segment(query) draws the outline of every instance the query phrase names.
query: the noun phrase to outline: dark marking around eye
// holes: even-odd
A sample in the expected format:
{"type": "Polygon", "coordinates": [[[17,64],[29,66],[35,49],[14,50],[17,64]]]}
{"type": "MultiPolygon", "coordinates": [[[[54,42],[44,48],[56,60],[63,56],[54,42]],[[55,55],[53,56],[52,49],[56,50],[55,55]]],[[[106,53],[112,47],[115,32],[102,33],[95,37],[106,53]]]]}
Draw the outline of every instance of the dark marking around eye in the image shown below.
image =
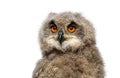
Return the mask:
{"type": "Polygon", "coordinates": [[[54,20],[51,20],[49,24],[54,24],[54,20]]]}
{"type": "Polygon", "coordinates": [[[72,21],[71,22],[68,26],[72,25],[77,26],[79,26],[75,23],[77,22],[72,21]]]}
{"type": "Polygon", "coordinates": [[[55,27],[57,28],[57,26],[54,22],[54,20],[52,20],[49,22],[50,28],[54,26],[55,27]]]}

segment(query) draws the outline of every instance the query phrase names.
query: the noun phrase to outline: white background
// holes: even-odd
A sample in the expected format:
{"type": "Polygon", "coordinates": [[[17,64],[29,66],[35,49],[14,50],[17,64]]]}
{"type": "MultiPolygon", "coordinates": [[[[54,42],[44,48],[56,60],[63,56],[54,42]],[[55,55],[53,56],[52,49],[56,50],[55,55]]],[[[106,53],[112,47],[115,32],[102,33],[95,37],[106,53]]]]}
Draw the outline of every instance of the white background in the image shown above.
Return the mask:
{"type": "Polygon", "coordinates": [[[120,78],[120,50],[120,4],[119,0],[0,0],[0,78],[31,78],[33,70],[37,61],[37,60],[41,58],[41,54],[38,41],[38,32],[41,24],[44,19],[45,19],[49,12],[57,12],[57,13],[65,11],[79,12],[85,17],[92,22],[96,30],[97,45],[101,53],[105,63],[106,74],[106,78],[120,78]]]}

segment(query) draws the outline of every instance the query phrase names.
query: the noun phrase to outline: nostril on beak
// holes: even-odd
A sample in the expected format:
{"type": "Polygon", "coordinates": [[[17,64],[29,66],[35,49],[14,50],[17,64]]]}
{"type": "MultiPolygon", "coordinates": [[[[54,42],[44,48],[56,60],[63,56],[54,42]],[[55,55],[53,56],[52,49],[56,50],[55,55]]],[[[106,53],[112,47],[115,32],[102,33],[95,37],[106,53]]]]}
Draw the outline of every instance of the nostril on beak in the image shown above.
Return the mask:
{"type": "Polygon", "coordinates": [[[65,40],[63,30],[61,28],[58,33],[58,39],[60,43],[60,44],[65,40]]]}

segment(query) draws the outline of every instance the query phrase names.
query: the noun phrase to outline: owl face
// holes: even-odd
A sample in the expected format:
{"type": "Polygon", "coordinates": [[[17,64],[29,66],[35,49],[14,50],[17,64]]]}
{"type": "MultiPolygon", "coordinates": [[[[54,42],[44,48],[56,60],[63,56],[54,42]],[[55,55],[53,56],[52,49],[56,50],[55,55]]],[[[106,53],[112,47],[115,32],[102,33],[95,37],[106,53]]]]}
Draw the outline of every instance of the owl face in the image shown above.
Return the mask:
{"type": "Polygon", "coordinates": [[[42,27],[40,32],[40,42],[41,42],[41,46],[43,50],[48,51],[52,50],[52,49],[56,49],[62,51],[63,52],[67,51],[67,50],[72,50],[72,51],[79,49],[82,45],[84,45],[84,40],[87,37],[89,41],[90,38],[88,38],[89,36],[92,36],[93,37],[93,32],[92,31],[94,31],[91,29],[91,27],[89,24],[86,20],[82,19],[82,17],[80,16],[80,14],[72,13],[71,12],[65,12],[66,13],[54,14],[53,13],[48,16],[47,20],[44,23],[42,27]],[[86,36],[89,35],[88,37],[86,36]],[[88,30],[86,30],[87,28],[88,30]],[[92,35],[90,35],[92,33],[92,35]],[[88,27],[88,28],[85,27],[88,27]],[[86,33],[86,32],[88,32],[86,33]],[[89,29],[88,28],[89,28],[89,29]],[[92,30],[92,31],[91,30],[92,30]]]}

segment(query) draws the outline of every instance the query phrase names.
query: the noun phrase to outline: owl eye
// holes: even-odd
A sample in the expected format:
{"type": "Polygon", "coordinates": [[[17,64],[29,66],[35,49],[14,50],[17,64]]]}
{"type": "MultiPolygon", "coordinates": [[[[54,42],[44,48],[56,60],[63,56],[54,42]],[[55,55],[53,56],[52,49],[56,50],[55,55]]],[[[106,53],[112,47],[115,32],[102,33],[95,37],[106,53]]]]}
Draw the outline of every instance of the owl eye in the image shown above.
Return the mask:
{"type": "Polygon", "coordinates": [[[57,29],[56,25],[52,24],[51,25],[51,32],[55,33],[56,31],[57,33],[57,29]]]}
{"type": "Polygon", "coordinates": [[[74,25],[69,25],[67,28],[68,31],[72,33],[75,32],[76,28],[74,25]]]}

